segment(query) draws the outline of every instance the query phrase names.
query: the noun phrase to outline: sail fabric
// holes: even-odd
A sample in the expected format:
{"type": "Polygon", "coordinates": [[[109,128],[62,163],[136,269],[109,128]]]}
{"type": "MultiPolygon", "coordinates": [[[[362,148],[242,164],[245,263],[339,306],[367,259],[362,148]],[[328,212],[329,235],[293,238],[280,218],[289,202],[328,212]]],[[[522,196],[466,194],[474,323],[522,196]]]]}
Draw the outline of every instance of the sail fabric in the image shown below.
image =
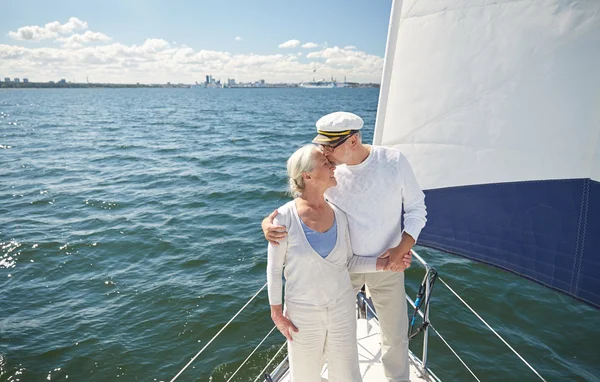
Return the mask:
{"type": "Polygon", "coordinates": [[[374,144],[398,147],[408,158],[426,195],[428,223],[421,236],[420,243],[501,267],[600,307],[600,0],[548,0],[526,1],[502,0],[406,0],[393,3],[374,139],[374,144]]]}

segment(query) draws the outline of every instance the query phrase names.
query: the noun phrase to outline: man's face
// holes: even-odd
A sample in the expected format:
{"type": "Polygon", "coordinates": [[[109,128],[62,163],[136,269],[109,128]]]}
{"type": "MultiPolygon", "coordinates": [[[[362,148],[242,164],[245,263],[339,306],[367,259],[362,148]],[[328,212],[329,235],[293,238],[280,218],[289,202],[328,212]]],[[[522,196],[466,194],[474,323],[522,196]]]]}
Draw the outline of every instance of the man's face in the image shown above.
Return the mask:
{"type": "Polygon", "coordinates": [[[323,153],[330,162],[335,165],[338,165],[346,163],[347,142],[348,142],[351,135],[342,140],[335,145],[321,145],[323,153]]]}

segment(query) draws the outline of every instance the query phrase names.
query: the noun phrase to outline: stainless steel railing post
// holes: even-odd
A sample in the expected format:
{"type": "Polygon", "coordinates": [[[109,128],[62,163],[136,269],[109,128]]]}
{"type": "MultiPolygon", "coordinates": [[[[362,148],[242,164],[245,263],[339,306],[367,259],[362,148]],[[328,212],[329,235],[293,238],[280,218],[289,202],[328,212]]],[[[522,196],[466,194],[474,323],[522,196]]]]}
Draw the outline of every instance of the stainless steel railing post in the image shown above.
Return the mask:
{"type": "MultiPolygon", "coordinates": [[[[426,370],[427,368],[426,363],[427,365],[428,342],[428,325],[424,328],[423,346],[423,350],[422,361],[423,369],[426,370]]],[[[431,292],[428,280],[425,285],[425,296],[427,305],[425,307],[425,311],[424,322],[428,322],[429,314],[429,295],[431,292]]],[[[428,268],[426,272],[429,272],[428,268]]]]}

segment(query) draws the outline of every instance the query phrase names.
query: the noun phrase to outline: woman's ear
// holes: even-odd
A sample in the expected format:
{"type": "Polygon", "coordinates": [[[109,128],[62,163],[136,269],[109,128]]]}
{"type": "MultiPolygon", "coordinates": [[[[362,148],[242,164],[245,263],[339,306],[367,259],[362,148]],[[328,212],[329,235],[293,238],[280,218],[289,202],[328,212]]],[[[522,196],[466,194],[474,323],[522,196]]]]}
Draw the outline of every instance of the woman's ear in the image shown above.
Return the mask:
{"type": "Polygon", "coordinates": [[[309,173],[308,172],[304,172],[303,171],[302,176],[305,181],[311,179],[311,177],[309,173]]]}

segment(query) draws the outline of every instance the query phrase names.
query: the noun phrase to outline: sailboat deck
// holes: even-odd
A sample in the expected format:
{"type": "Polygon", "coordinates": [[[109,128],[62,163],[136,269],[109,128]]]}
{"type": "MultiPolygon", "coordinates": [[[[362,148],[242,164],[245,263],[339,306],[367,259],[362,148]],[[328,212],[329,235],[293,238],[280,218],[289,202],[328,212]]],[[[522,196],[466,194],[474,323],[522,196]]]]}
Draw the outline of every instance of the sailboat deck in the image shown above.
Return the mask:
{"type": "MultiPolygon", "coordinates": [[[[377,321],[372,319],[359,319],[357,323],[357,333],[359,356],[359,360],[361,373],[364,382],[386,381],[381,360],[380,328],[377,321]]],[[[410,354],[409,360],[410,364],[410,380],[413,382],[434,382],[435,380],[428,376],[422,376],[418,368],[416,359],[410,354]]]]}
{"type": "MultiPolygon", "coordinates": [[[[357,323],[357,344],[358,348],[360,369],[363,382],[377,382],[386,380],[381,360],[380,328],[377,321],[373,319],[359,319],[357,323]]],[[[417,367],[417,362],[412,355],[409,357],[410,365],[410,380],[413,382],[434,382],[435,380],[428,376],[422,376],[417,367]]],[[[327,381],[327,366],[325,365],[322,378],[322,381],[327,381]]]]}
{"type": "MultiPolygon", "coordinates": [[[[379,382],[386,381],[381,360],[380,328],[376,319],[358,319],[357,326],[357,343],[359,355],[360,372],[364,382],[379,382]]],[[[422,375],[417,367],[418,361],[412,354],[409,354],[410,368],[410,378],[411,382],[437,382],[439,380],[429,375],[422,375]]],[[[325,365],[322,374],[322,382],[328,382],[328,374],[327,365],[325,365]]],[[[280,382],[289,382],[291,377],[287,373],[280,382]]]]}

